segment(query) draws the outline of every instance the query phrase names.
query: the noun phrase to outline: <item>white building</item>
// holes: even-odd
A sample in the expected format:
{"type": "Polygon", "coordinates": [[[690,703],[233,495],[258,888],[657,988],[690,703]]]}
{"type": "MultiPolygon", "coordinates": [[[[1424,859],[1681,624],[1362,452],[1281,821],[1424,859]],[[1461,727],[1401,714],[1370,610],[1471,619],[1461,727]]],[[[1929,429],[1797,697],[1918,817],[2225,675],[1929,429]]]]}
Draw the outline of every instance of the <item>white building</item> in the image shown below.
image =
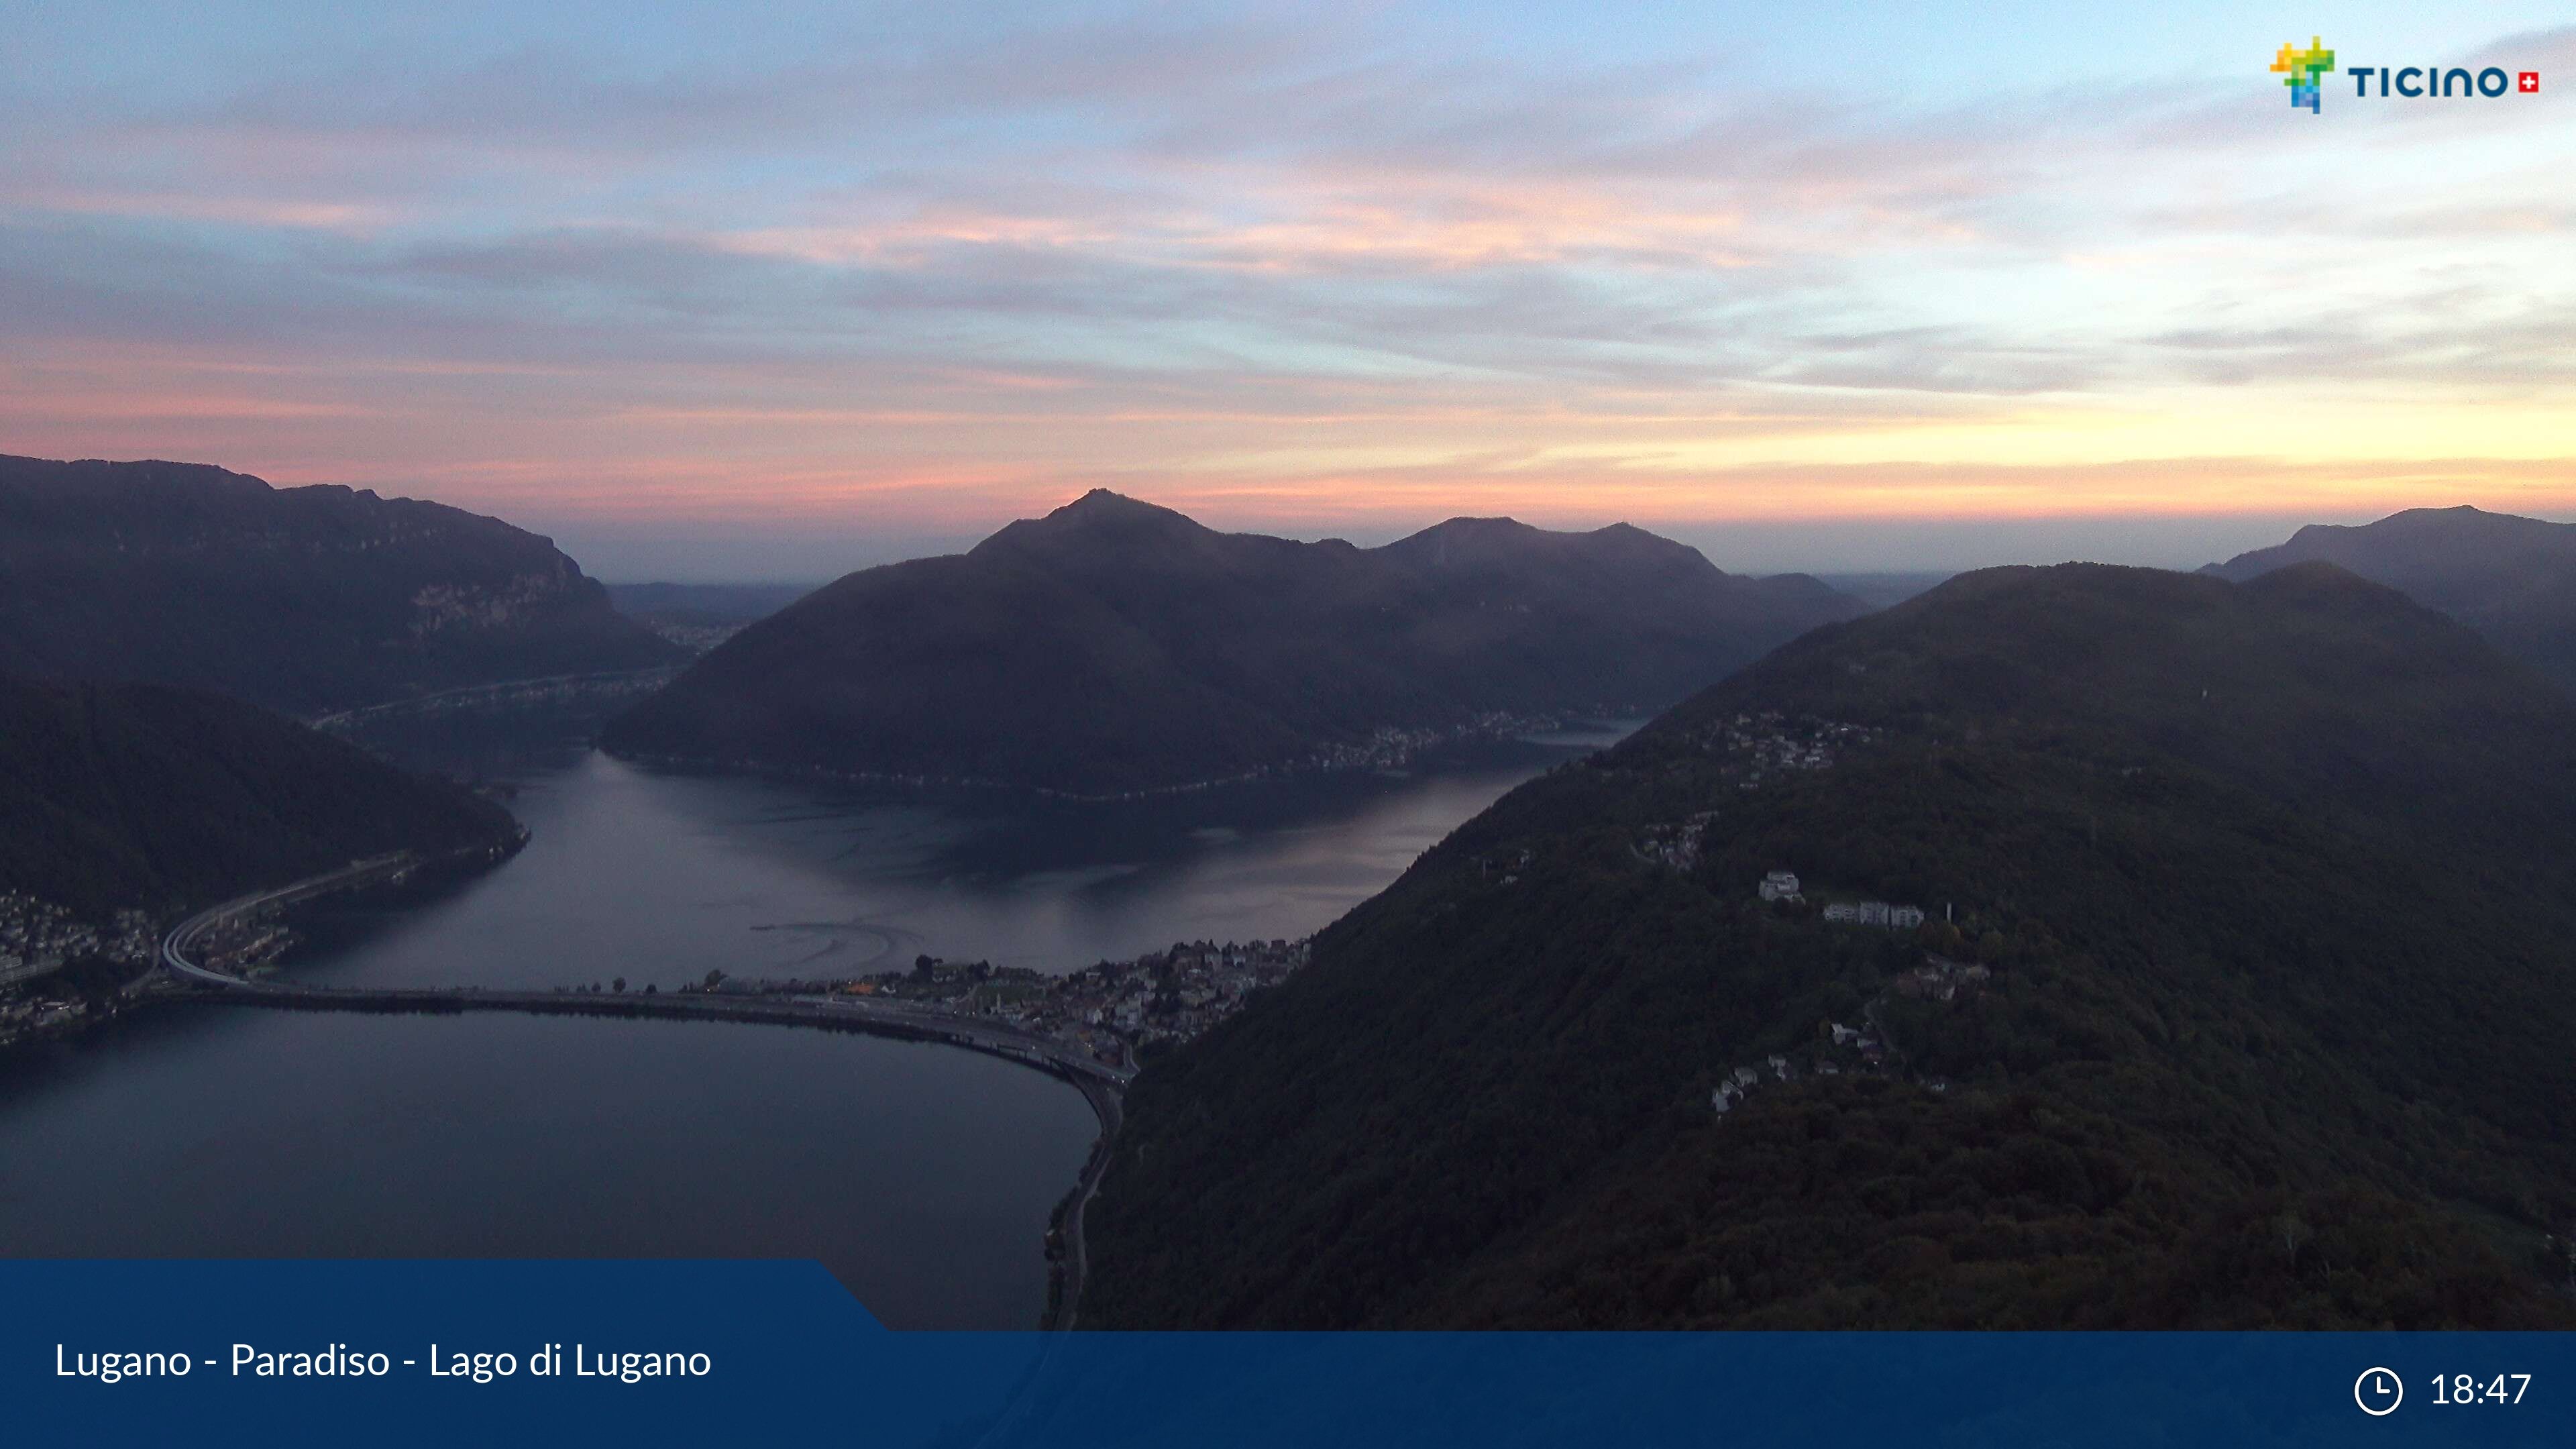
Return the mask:
{"type": "Polygon", "coordinates": [[[1833,903],[1826,907],[1823,918],[1832,923],[1875,926],[1890,929],[1910,929],[1920,926],[1925,918],[1922,909],[1912,906],[1898,906],[1882,901],[1871,900],[1853,903],[1833,903]]]}
{"type": "Polygon", "coordinates": [[[1794,902],[1801,901],[1799,878],[1792,872],[1787,870],[1774,870],[1767,873],[1758,890],[1760,899],[1767,902],[1784,900],[1794,902]]]}

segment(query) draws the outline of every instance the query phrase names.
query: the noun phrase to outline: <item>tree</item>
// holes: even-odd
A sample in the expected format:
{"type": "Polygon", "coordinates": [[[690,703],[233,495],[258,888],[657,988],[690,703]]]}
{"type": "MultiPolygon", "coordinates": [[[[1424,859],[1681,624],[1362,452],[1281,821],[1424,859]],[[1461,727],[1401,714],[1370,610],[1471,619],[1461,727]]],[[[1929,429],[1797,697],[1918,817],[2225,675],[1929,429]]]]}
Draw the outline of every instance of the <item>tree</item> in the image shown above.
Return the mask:
{"type": "Polygon", "coordinates": [[[612,988],[614,992],[622,993],[626,990],[627,984],[625,978],[620,976],[613,979],[612,988]]]}
{"type": "Polygon", "coordinates": [[[2285,1256],[2295,1264],[2299,1248],[2310,1237],[2307,1225],[2295,1211],[2285,1211],[2274,1220],[2274,1227],[2280,1236],[2285,1256]]]}

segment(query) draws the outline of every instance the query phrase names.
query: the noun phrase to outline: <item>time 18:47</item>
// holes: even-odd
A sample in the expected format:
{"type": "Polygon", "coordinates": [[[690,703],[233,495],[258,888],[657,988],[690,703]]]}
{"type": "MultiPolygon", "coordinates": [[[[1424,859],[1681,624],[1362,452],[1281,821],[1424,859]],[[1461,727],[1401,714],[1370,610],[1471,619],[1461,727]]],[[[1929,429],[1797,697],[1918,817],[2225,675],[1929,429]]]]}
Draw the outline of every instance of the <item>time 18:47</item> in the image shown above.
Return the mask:
{"type": "Polygon", "coordinates": [[[2435,1377],[2432,1381],[2436,1405],[2459,1405],[2489,1403],[2518,1404],[2527,1390],[2532,1377],[2529,1373],[2496,1375],[2482,1384],[2474,1374],[2462,1373],[2435,1377]]]}

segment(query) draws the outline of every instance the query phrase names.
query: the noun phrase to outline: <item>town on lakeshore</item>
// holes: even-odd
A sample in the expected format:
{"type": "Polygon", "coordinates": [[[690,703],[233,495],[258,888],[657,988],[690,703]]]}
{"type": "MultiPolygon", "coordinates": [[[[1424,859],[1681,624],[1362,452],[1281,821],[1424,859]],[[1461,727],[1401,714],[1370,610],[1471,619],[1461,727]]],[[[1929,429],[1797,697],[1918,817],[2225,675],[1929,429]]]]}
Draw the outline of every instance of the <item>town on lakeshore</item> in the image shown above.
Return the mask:
{"type": "Polygon", "coordinates": [[[24,1037],[76,1027],[89,1017],[97,995],[85,992],[83,979],[53,979],[68,966],[87,960],[103,960],[125,971],[151,961],[160,939],[153,915],[138,909],[118,909],[105,925],[80,919],[66,908],[17,891],[0,893],[0,1046],[24,1037]]]}
{"type": "Polygon", "coordinates": [[[1283,981],[1310,960],[1311,939],[1271,939],[1245,943],[1179,942],[1166,949],[1122,961],[1105,961],[1062,975],[1027,968],[918,956],[910,969],[831,979],[744,980],[715,971],[682,991],[849,999],[996,1021],[1026,1033],[1078,1047],[1106,1067],[1132,1071],[1143,1055],[1162,1045],[1191,1040],[1241,1010],[1253,993],[1283,981]]]}
{"type": "MultiPolygon", "coordinates": [[[[1283,981],[1310,960],[1311,940],[1178,941],[1166,949],[1057,974],[1028,968],[918,956],[909,969],[827,978],[751,978],[711,969],[701,981],[679,985],[674,993],[774,998],[894,1009],[993,1024],[1052,1041],[1123,1075],[1159,1046],[1191,1040],[1240,1011],[1254,992],[1283,981]]],[[[142,911],[121,912],[112,932],[78,922],[61,909],[19,895],[0,896],[0,983],[20,986],[0,1002],[0,1044],[79,1029],[153,995],[190,989],[164,972],[152,972],[118,989],[95,991],[65,964],[95,957],[128,968],[151,960],[160,944],[153,919],[142,911]]],[[[250,981],[270,978],[299,939],[281,904],[246,909],[212,912],[190,936],[188,951],[195,964],[216,975],[250,981]]],[[[586,986],[554,988],[557,994],[627,993],[630,983],[620,977],[586,986]]],[[[643,983],[634,994],[655,994],[660,987],[643,983]]]]}

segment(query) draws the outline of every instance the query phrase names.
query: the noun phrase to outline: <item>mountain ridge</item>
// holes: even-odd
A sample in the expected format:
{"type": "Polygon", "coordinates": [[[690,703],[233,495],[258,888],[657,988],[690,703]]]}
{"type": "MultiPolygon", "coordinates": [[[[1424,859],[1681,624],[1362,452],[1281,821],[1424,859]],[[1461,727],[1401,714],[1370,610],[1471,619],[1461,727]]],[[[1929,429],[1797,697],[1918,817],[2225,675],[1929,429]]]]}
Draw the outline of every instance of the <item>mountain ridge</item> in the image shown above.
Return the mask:
{"type": "Polygon", "coordinates": [[[1096,489],[1040,518],[1015,521],[963,553],[854,572],[733,637],[659,694],[612,722],[602,742],[616,752],[777,768],[985,782],[1089,794],[1164,789],[1327,764],[1389,762],[1408,745],[1498,719],[1670,701],[1815,623],[1856,612],[1859,605],[1803,577],[1751,581],[1722,573],[1694,550],[1630,529],[1574,535],[1456,520],[1378,549],[1217,532],[1173,510],[1096,489]]]}
{"type": "Polygon", "coordinates": [[[2400,591],[2471,626],[2508,654],[2535,668],[2563,689],[2576,695],[2576,526],[2461,506],[2404,510],[2363,526],[2306,524],[2283,543],[2206,566],[2201,572],[2239,582],[2292,563],[2326,561],[2400,591]]]}
{"type": "Polygon", "coordinates": [[[208,464],[0,458],[0,672],[51,679],[128,679],[221,690],[286,713],[306,716],[506,679],[653,667],[677,661],[682,652],[615,611],[604,589],[544,537],[451,506],[326,484],[284,489],[208,464]]]}

